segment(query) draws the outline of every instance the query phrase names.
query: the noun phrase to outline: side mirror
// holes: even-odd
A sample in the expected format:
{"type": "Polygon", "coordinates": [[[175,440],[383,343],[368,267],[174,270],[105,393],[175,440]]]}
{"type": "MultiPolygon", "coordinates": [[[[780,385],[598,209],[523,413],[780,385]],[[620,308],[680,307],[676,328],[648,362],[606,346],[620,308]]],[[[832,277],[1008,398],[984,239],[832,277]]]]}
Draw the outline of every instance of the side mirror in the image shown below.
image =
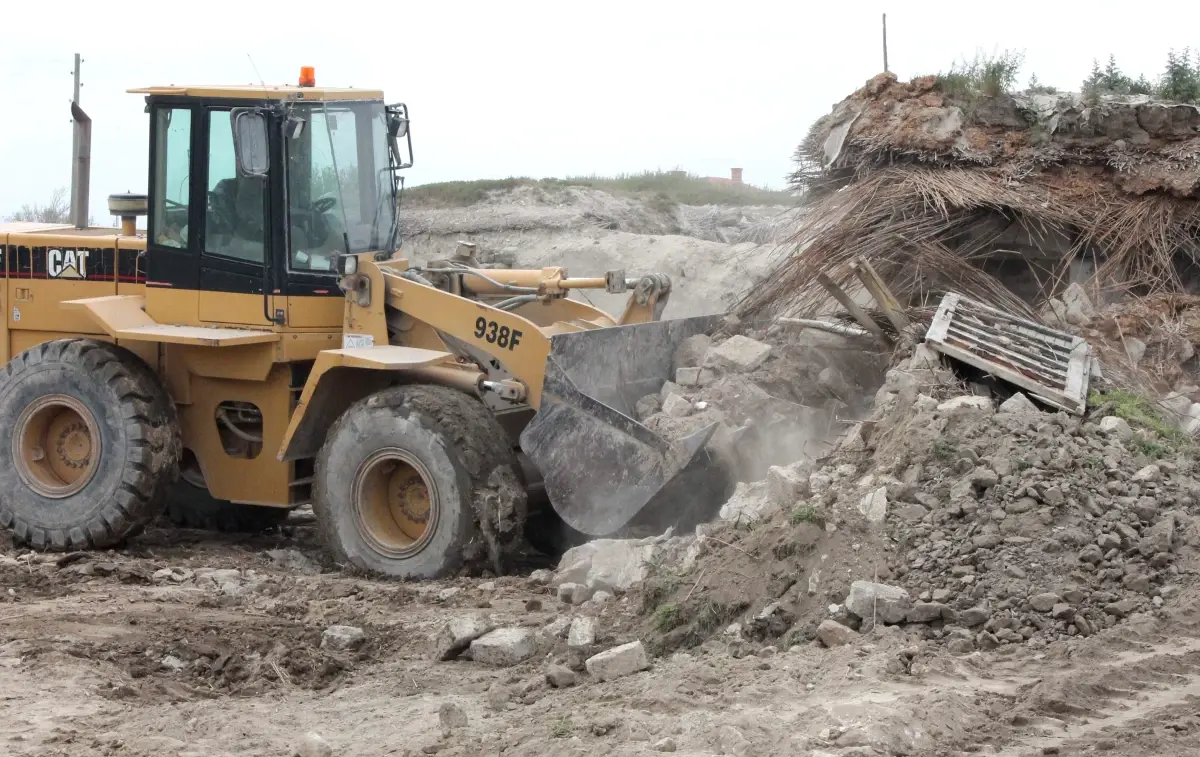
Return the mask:
{"type": "Polygon", "coordinates": [[[245,177],[265,178],[268,174],[269,162],[267,119],[262,111],[255,109],[234,109],[231,114],[233,137],[238,173],[245,177]]]}
{"type": "Polygon", "coordinates": [[[409,125],[409,120],[405,117],[394,113],[389,115],[388,124],[388,128],[389,134],[392,139],[397,139],[407,136],[409,125]]]}

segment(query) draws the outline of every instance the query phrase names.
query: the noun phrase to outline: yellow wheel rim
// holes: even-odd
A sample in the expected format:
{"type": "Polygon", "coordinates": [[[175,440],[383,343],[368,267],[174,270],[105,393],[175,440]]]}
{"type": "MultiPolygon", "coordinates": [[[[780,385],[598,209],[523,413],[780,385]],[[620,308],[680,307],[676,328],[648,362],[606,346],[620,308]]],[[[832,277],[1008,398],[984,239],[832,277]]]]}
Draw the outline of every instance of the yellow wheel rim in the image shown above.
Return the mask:
{"type": "Polygon", "coordinates": [[[41,397],[26,407],[19,417],[13,431],[12,452],[18,473],[24,483],[40,495],[51,498],[65,498],[82,490],[95,475],[101,453],[101,437],[93,414],[77,398],[56,394],[41,397]]]}
{"type": "Polygon", "coordinates": [[[392,558],[409,557],[421,551],[428,543],[436,527],[440,513],[438,493],[424,464],[405,451],[397,448],[385,448],[376,452],[360,465],[354,479],[352,497],[358,529],[370,546],[382,555],[392,558]]]}

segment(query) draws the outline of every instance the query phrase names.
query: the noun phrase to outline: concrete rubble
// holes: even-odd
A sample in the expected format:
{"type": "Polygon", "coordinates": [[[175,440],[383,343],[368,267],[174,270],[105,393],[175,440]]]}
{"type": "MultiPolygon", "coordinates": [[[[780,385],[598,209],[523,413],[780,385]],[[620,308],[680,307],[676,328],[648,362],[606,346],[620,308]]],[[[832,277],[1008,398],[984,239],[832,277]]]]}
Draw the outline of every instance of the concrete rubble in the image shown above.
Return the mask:
{"type": "Polygon", "coordinates": [[[500,628],[485,634],[470,643],[469,650],[472,658],[475,662],[498,667],[512,667],[530,658],[538,651],[535,633],[529,628],[500,628]]]}
{"type": "Polygon", "coordinates": [[[599,681],[606,681],[634,674],[641,671],[650,669],[651,663],[645,649],[640,641],[635,641],[606,650],[587,659],[585,664],[587,672],[595,679],[599,681]]]}

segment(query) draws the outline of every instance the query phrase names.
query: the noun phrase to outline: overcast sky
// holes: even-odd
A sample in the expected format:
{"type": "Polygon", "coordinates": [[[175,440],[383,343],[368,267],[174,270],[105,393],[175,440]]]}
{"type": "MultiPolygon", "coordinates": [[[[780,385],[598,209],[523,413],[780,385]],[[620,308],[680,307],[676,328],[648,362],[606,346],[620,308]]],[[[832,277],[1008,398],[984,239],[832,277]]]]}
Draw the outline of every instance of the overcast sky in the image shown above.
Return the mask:
{"type": "Polygon", "coordinates": [[[0,79],[6,103],[0,134],[0,219],[27,202],[43,202],[70,182],[70,100],[72,53],[84,55],[82,104],[94,121],[91,208],[98,223],[110,224],[104,199],[109,193],[146,191],[147,121],[141,96],[124,93],[135,86],[194,83],[258,83],[248,52],[267,83],[294,83],[301,65],[315,65],[318,85],[382,88],[389,101],[405,101],[411,109],[416,164],[408,173],[409,184],[457,179],[603,174],[679,168],[703,175],[726,176],[731,166],[744,167],[747,182],[781,188],[792,151],[812,121],[882,68],[880,14],[888,11],[890,67],[903,78],[937,71],[975,50],[1024,49],[1023,84],[1034,71],[1042,82],[1075,89],[1094,58],[1114,52],[1126,72],[1158,75],[1168,49],[1200,44],[1200,3],[1160,2],[1148,13],[1053,2],[978,4],[955,2],[690,2],[659,0],[580,2],[433,0],[257,3],[249,0],[175,4],[129,0],[114,4],[62,0],[53,4],[9,3],[4,12],[6,35],[0,50],[0,79]]]}

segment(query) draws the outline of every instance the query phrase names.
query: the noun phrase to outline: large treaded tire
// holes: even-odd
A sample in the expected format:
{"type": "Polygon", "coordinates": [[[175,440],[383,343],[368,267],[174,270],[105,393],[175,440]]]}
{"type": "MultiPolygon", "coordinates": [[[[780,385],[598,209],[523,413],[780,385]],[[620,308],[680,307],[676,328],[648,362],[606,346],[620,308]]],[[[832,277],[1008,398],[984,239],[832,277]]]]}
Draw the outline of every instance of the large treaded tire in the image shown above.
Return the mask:
{"type": "Polygon", "coordinates": [[[112,344],[84,338],[52,340],[32,347],[10,361],[0,374],[0,429],[5,434],[0,449],[0,525],[11,528],[17,542],[39,549],[56,551],[114,546],[137,533],[162,512],[167,492],[177,478],[181,444],[177,410],[159,379],[137,355],[112,344]],[[100,440],[100,453],[94,464],[94,472],[83,488],[65,497],[45,496],[27,483],[18,468],[14,441],[23,412],[34,403],[51,395],[67,396],[80,403],[94,419],[100,440]]]}
{"type": "Polygon", "coordinates": [[[458,390],[432,385],[405,385],[384,390],[354,404],[334,423],[316,460],[313,510],[322,539],[337,562],[387,576],[412,579],[429,579],[486,566],[502,573],[511,554],[524,546],[523,528],[528,504],[519,474],[519,465],[508,436],[484,403],[458,390]],[[373,456],[392,449],[423,466],[426,486],[436,491],[436,517],[431,509],[423,547],[411,555],[389,554],[372,544],[360,517],[356,487],[373,456]]]}
{"type": "Polygon", "coordinates": [[[258,534],[279,526],[286,521],[290,513],[290,508],[247,505],[238,504],[213,497],[206,488],[199,487],[181,478],[168,494],[165,517],[176,527],[230,533],[258,534]]]}

